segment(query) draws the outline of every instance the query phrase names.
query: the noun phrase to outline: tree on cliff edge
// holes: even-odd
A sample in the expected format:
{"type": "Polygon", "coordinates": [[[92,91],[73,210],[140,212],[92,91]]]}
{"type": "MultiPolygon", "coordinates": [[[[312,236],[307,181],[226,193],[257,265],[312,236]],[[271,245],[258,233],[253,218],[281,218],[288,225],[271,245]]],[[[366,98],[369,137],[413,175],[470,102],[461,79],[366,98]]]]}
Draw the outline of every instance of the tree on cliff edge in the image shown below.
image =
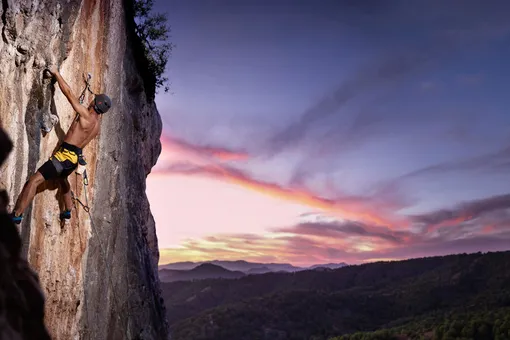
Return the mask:
{"type": "Polygon", "coordinates": [[[144,53],[148,63],[148,67],[149,71],[154,78],[156,88],[164,87],[165,92],[169,91],[168,78],[164,76],[166,65],[171,52],[174,46],[168,42],[170,29],[167,23],[167,17],[161,13],[152,13],[153,0],[134,0],[135,28],[136,33],[141,40],[144,48],[144,53]]]}

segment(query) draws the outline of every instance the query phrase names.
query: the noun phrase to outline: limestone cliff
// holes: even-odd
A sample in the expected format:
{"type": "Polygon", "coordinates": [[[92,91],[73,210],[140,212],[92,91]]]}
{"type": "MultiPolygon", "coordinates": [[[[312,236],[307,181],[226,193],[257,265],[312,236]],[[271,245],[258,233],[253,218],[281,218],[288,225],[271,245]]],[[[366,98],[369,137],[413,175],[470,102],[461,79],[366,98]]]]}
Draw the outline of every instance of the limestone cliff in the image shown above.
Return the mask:
{"type": "MultiPolygon", "coordinates": [[[[0,117],[2,126],[13,142],[13,150],[0,170],[0,188],[8,191],[11,198],[10,209],[26,181],[48,158],[62,139],[75,114],[57,85],[43,75],[47,64],[56,64],[76,95],[84,90],[83,74],[91,74],[91,89],[96,93],[106,93],[112,98],[113,108],[102,118],[100,135],[85,148],[89,186],[84,189],[81,176],[73,173],[69,178],[75,195],[85,204],[87,195],[91,218],[79,203],[73,211],[72,221],[61,225],[58,216],[62,205],[57,185],[50,182],[41,187],[32,205],[26,211],[20,228],[24,254],[32,267],[38,274],[46,298],[45,321],[53,339],[167,339],[167,327],[157,274],[158,251],[154,223],[145,193],[145,179],[160,153],[161,120],[154,103],[145,93],[139,65],[134,57],[132,36],[127,28],[131,18],[126,13],[126,2],[119,0],[3,0],[1,12],[0,69],[0,117]]],[[[92,97],[88,92],[84,103],[89,104],[92,97]]]]}

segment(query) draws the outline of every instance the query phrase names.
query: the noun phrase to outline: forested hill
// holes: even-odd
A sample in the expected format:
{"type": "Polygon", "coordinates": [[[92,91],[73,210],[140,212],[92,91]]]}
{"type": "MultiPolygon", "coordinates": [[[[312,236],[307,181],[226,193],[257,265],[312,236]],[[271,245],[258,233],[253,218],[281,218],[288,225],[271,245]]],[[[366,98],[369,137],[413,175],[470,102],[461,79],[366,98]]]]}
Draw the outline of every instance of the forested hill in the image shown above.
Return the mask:
{"type": "MultiPolygon", "coordinates": [[[[330,271],[311,271],[283,274],[277,273],[249,276],[234,280],[207,280],[195,282],[162,284],[164,293],[173,339],[325,339],[361,331],[374,331],[381,328],[392,328],[395,334],[403,324],[409,326],[411,330],[431,335],[447,313],[453,320],[458,313],[484,313],[501,311],[510,305],[510,251],[505,252],[466,254],[406,260],[397,262],[383,262],[345,267],[330,271]]],[[[365,334],[358,338],[373,336],[365,334]]]]}

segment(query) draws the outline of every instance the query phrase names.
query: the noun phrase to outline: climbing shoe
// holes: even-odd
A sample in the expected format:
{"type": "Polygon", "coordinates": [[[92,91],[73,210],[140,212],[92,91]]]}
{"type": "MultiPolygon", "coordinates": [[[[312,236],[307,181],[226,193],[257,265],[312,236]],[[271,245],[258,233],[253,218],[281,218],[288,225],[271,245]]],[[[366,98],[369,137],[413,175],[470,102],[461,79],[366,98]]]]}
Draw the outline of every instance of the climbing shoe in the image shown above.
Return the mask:
{"type": "Polygon", "coordinates": [[[62,220],[66,219],[70,219],[71,217],[71,211],[69,210],[67,210],[63,212],[60,215],[60,219],[62,220]]]}
{"type": "Polygon", "coordinates": [[[11,219],[12,219],[13,223],[18,224],[20,224],[22,220],[22,214],[18,216],[17,217],[13,211],[10,215],[11,219]]]}

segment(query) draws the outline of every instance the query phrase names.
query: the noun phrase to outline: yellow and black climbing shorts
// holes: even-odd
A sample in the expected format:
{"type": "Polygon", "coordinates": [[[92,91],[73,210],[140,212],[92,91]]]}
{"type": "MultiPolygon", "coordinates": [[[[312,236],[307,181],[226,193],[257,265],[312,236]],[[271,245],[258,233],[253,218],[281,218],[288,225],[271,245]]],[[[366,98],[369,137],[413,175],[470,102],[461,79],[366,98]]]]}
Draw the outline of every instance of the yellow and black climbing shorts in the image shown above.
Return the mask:
{"type": "Polygon", "coordinates": [[[77,168],[78,164],[79,157],[82,153],[82,149],[70,144],[63,142],[58,151],[53,154],[48,161],[43,164],[38,170],[43,176],[47,180],[61,178],[66,178],[77,168]]]}

